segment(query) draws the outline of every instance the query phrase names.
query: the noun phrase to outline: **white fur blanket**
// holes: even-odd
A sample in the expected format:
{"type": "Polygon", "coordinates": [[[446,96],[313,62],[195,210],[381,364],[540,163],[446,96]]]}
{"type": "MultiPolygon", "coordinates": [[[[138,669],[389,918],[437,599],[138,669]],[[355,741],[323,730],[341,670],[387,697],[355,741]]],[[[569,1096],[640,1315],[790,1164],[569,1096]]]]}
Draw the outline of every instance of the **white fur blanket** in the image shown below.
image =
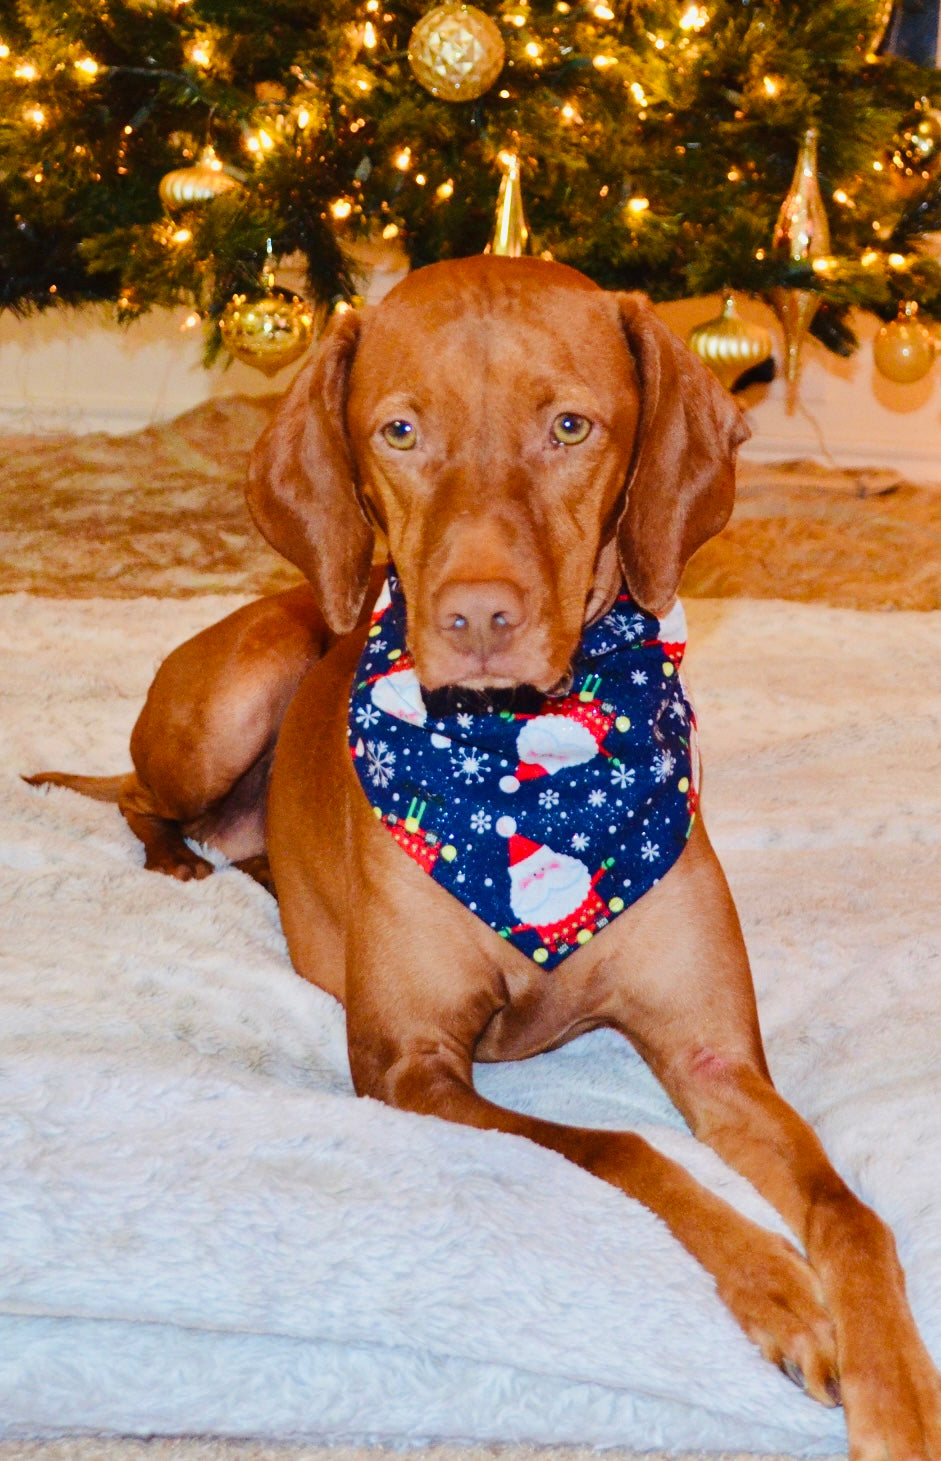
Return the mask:
{"type": "MultiPolygon", "coordinates": [[[[127,766],[126,739],[155,663],[174,643],[234,605],[234,600],[57,602],[15,597],[0,601],[2,960],[0,967],[0,1436],[87,1431],[415,1441],[426,1438],[819,1453],[843,1447],[843,1419],[806,1399],[751,1348],[716,1299],[710,1281],[648,1212],[564,1161],[521,1140],[398,1113],[351,1095],[341,1009],[291,972],[272,900],[231,869],[202,883],[179,884],[142,871],[140,849],[113,807],[21,784],[16,773],[50,767],[109,773],[127,766]]],[[[782,1091],[815,1122],[844,1174],[894,1224],[917,1317],[941,1359],[941,689],[941,615],[859,613],[777,603],[691,603],[690,685],[702,720],[707,818],[737,896],[753,959],[770,1062],[782,1091]]],[[[556,1118],[637,1128],[747,1210],[776,1222],[754,1193],[693,1140],[637,1057],[604,1031],[535,1061],[479,1071],[487,1095],[556,1118]]]]}

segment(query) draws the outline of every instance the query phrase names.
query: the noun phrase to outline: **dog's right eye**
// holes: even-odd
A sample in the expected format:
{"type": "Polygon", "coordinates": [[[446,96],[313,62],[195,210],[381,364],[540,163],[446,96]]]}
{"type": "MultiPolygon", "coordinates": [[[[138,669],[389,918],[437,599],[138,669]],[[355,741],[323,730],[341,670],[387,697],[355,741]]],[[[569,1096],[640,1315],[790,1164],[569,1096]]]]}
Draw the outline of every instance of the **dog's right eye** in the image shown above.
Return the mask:
{"type": "Polygon", "coordinates": [[[408,450],[415,446],[416,434],[414,426],[408,421],[401,419],[397,419],[388,423],[382,428],[381,433],[387,443],[397,450],[408,450]]]}

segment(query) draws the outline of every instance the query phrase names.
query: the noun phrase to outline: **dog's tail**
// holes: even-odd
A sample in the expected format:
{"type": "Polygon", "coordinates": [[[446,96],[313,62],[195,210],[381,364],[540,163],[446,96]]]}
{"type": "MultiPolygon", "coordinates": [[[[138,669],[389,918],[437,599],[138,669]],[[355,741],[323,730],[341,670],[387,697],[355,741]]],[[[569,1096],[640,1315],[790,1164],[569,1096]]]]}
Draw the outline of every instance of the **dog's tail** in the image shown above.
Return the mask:
{"type": "Polygon", "coordinates": [[[127,774],[105,777],[100,777],[51,771],[21,777],[26,782],[33,786],[53,785],[65,787],[96,800],[117,804],[128,779],[127,774]]]}

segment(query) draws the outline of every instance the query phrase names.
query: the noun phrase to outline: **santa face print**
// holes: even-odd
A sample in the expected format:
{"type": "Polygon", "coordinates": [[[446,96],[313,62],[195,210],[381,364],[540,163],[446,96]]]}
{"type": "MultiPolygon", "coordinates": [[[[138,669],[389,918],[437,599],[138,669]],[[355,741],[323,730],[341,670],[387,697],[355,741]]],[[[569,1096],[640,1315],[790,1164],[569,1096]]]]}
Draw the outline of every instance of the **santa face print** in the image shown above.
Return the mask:
{"type": "Polygon", "coordinates": [[[622,594],[610,613],[587,630],[573,661],[573,689],[561,700],[546,699],[535,710],[463,708],[430,714],[407,645],[406,607],[391,565],[387,593],[378,603],[354,682],[349,713],[349,738],[353,765],[364,793],[402,852],[487,924],[547,971],[594,936],[662,877],[685,847],[695,809],[697,777],[693,714],[677,672],[684,650],[682,614],[674,611],[663,626],[622,594]]]}
{"type": "Polygon", "coordinates": [[[591,890],[591,877],[586,864],[571,856],[541,846],[521,863],[510,868],[510,905],[518,922],[536,927],[554,924],[564,919],[585,902],[591,890]]]}

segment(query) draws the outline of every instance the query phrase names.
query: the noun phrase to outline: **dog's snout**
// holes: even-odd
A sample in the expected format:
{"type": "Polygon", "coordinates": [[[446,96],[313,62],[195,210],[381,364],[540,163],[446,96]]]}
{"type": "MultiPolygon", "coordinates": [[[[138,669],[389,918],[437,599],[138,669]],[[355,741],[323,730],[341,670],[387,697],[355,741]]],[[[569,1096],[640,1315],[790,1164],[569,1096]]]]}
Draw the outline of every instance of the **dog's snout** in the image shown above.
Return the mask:
{"type": "Polygon", "coordinates": [[[522,591],[510,581],[498,580],[454,581],[447,584],[436,594],[435,615],[437,628],[457,651],[485,660],[492,655],[509,648],[525,621],[525,600],[522,591]]]}

